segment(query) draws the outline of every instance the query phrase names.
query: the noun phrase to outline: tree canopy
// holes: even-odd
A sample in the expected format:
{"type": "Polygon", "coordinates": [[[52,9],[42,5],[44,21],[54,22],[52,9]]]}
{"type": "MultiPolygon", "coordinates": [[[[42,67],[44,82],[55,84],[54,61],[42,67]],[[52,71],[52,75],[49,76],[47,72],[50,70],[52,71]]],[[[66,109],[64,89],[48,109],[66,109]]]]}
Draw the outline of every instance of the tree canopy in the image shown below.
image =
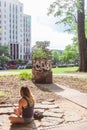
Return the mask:
{"type": "Polygon", "coordinates": [[[85,20],[86,22],[85,17],[86,13],[85,6],[85,0],[61,0],[63,1],[59,0],[55,0],[50,6],[48,11],[48,15],[53,14],[55,18],[56,16],[57,18],[57,22],[55,23],[62,23],[67,26],[67,31],[77,33],[78,39],[77,43],[78,41],[79,55],[80,60],[79,67],[79,71],[82,71],[87,72],[87,43],[85,31],[86,27],[85,26],[85,20]]]}
{"type": "Polygon", "coordinates": [[[9,51],[7,46],[0,46],[0,64],[4,64],[9,60],[10,56],[9,55],[9,51]]]}
{"type": "Polygon", "coordinates": [[[50,50],[46,47],[49,47],[50,43],[49,41],[37,41],[35,45],[36,46],[33,46],[32,50],[33,48],[33,56],[32,57],[33,59],[38,58],[42,58],[51,59],[52,57],[51,50],[50,50]]]}

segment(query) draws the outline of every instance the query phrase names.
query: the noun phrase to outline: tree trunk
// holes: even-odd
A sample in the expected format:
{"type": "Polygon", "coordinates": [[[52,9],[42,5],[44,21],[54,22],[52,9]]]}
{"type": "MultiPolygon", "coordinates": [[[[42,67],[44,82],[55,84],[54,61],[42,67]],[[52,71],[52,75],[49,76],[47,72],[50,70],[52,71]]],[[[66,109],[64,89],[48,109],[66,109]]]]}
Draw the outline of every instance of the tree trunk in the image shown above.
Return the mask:
{"type": "Polygon", "coordinates": [[[80,60],[79,68],[79,71],[86,72],[87,72],[87,47],[86,42],[85,29],[85,19],[84,6],[84,0],[82,0],[81,5],[81,9],[83,10],[79,10],[78,8],[78,14],[77,12],[78,18],[78,42],[79,46],[78,44],[79,48],[80,60]]]}

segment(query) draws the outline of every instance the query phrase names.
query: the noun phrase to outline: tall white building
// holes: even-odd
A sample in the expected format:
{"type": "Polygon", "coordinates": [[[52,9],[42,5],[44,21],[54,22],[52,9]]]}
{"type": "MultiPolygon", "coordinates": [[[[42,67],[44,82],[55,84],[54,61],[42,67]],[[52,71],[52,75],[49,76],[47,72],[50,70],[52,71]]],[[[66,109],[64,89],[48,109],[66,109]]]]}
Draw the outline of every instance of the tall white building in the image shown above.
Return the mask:
{"type": "Polygon", "coordinates": [[[24,15],[23,12],[23,4],[21,3],[17,0],[0,0],[0,45],[5,45],[9,46],[9,50],[11,57],[12,60],[20,59],[29,60],[29,56],[31,41],[31,17],[28,15],[24,15]]]}

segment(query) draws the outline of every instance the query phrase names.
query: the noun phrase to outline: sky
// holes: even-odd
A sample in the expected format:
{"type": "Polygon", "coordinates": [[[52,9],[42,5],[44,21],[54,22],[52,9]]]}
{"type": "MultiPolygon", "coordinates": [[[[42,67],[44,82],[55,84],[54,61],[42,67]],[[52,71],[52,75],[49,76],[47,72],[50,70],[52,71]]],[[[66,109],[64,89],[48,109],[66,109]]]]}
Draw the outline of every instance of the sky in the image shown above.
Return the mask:
{"type": "Polygon", "coordinates": [[[71,34],[70,34],[63,32],[63,28],[65,27],[57,25],[55,23],[56,21],[54,17],[52,16],[47,16],[48,9],[50,4],[51,4],[53,0],[49,1],[51,0],[18,0],[24,4],[24,13],[30,15],[31,15],[31,46],[34,46],[36,41],[50,41],[50,49],[64,50],[62,49],[64,49],[66,45],[71,44],[72,44],[72,39],[73,35],[71,34]]]}

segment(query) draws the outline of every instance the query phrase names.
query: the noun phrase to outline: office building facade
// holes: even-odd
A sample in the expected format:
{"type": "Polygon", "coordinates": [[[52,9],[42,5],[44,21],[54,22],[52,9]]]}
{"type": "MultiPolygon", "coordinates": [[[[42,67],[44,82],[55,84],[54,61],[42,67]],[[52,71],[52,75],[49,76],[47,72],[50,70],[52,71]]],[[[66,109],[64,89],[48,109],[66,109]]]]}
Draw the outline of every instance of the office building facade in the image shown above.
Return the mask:
{"type": "Polygon", "coordinates": [[[12,60],[20,59],[29,60],[30,47],[31,43],[31,18],[30,16],[23,13],[23,4],[17,0],[0,0],[0,45],[8,46],[9,48],[9,52],[12,60]]]}

